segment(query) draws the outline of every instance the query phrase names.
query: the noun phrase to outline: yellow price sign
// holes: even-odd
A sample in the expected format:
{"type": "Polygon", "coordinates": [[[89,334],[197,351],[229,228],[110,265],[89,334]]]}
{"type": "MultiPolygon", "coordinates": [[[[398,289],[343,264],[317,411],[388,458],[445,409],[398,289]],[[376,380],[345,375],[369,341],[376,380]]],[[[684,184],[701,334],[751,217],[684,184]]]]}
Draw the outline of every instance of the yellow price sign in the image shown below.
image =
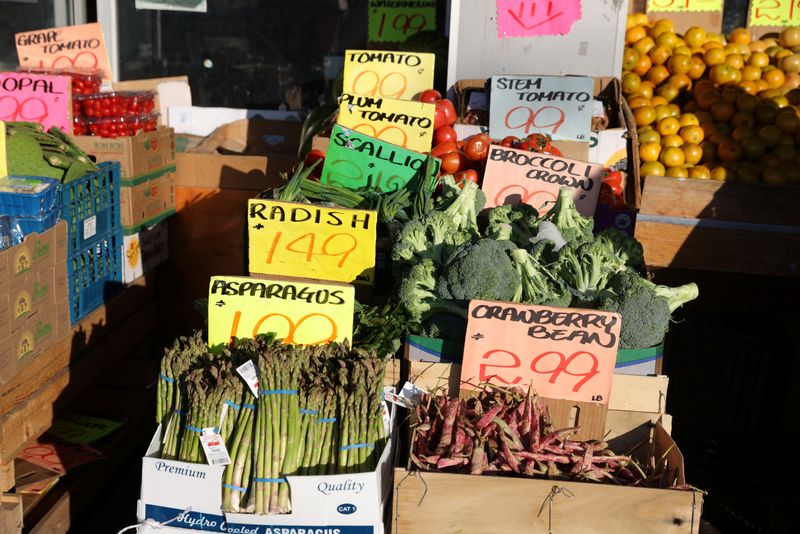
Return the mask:
{"type": "Polygon", "coordinates": [[[419,152],[429,152],[431,148],[435,110],[434,104],[380,97],[363,96],[344,93],[341,98],[337,123],[360,133],[419,152]]]}
{"type": "Polygon", "coordinates": [[[353,286],[299,281],[260,279],[245,277],[216,276],[211,278],[208,303],[208,327],[209,345],[228,344],[235,338],[254,338],[258,335],[272,332],[286,343],[306,345],[352,340],[353,319],[355,298],[353,286]]]}
{"type": "Polygon", "coordinates": [[[721,12],[723,8],[723,0],[647,0],[646,12],[660,12],[664,13],[669,12],[673,13],[690,12],[721,12]]]}
{"type": "Polygon", "coordinates": [[[384,97],[399,99],[411,99],[423,91],[433,87],[435,55],[430,53],[365,50],[346,50],[343,74],[343,83],[344,91],[357,95],[384,97]]]}
{"type": "Polygon", "coordinates": [[[750,10],[748,24],[750,26],[775,27],[800,25],[800,7],[795,0],[752,0],[750,4],[750,10]]]}
{"type": "Polygon", "coordinates": [[[377,215],[376,211],[324,207],[308,204],[268,200],[250,199],[248,207],[249,266],[250,273],[310,278],[368,285],[374,285],[377,215]]]}
{"type": "Polygon", "coordinates": [[[0,121],[0,178],[8,176],[7,163],[6,140],[6,133],[5,122],[0,121]]]}

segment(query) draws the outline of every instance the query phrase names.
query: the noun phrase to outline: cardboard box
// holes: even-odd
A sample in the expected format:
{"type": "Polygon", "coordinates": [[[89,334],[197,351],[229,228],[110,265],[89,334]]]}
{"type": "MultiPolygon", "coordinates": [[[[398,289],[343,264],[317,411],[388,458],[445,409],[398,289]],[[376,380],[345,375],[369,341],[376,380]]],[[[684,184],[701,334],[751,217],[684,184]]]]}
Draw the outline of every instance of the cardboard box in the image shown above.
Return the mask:
{"type": "Polygon", "coordinates": [[[65,266],[67,259],[67,224],[60,220],[55,226],[40,234],[32,233],[26,236],[20,244],[0,252],[0,295],[8,292],[10,287],[14,287],[24,283],[26,277],[32,273],[45,272],[56,266],[65,266]]]}
{"type": "Polygon", "coordinates": [[[173,165],[165,169],[131,179],[121,181],[120,188],[120,218],[125,234],[133,234],[143,227],[150,226],[162,220],[175,212],[175,175],[176,167],[173,165]]]}
{"type": "Polygon", "coordinates": [[[166,220],[148,228],[143,228],[131,235],[123,235],[123,283],[129,284],[168,259],[168,226],[166,220]]]}
{"type": "Polygon", "coordinates": [[[168,108],[176,106],[192,106],[191,90],[188,76],[178,76],[113,82],[112,87],[114,91],[155,91],[155,109],[159,112],[158,125],[167,125],[168,119],[168,108]]]}
{"type": "Polygon", "coordinates": [[[223,513],[221,498],[223,468],[156,458],[161,438],[161,427],[159,427],[142,462],[142,483],[137,515],[140,522],[150,519],[163,523],[178,516],[169,526],[217,532],[326,532],[356,533],[367,532],[379,534],[384,532],[383,520],[385,507],[391,496],[392,484],[393,449],[397,439],[396,419],[393,409],[391,435],[374,471],[362,473],[316,476],[287,476],[291,491],[292,510],[290,514],[266,515],[223,513]]]}
{"type": "Polygon", "coordinates": [[[116,161],[120,162],[121,179],[131,179],[138,176],[172,166],[175,161],[175,140],[173,130],[163,126],[152,132],[139,131],[136,135],[113,138],[107,138],[96,136],[76,136],[72,138],[77,145],[98,162],[107,161],[116,161]]]}
{"type": "Polygon", "coordinates": [[[13,332],[23,328],[28,317],[53,308],[58,302],[66,302],[68,295],[68,286],[66,264],[61,265],[40,271],[28,273],[20,279],[15,280],[14,285],[8,287],[6,293],[0,293],[0,339],[8,336],[13,332]]]}
{"type": "Polygon", "coordinates": [[[20,372],[32,361],[42,353],[52,347],[70,331],[70,319],[68,302],[66,296],[58,301],[51,295],[49,304],[27,315],[16,323],[16,329],[0,340],[0,383],[7,381],[20,372]]]}

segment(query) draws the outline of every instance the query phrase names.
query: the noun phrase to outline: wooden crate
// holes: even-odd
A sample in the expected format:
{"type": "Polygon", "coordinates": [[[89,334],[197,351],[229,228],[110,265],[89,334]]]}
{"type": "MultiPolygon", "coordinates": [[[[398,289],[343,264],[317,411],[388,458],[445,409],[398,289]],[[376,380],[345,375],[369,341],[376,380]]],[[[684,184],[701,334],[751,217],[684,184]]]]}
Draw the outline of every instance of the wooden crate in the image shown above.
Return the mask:
{"type": "Polygon", "coordinates": [[[12,494],[2,494],[0,497],[0,531],[4,534],[21,534],[23,526],[23,515],[22,500],[20,495],[12,494]]]}
{"type": "Polygon", "coordinates": [[[646,177],[641,206],[636,225],[636,237],[644,246],[646,264],[652,267],[667,267],[764,275],[796,277],[800,272],[800,196],[800,187],[653,177],[646,177]]]}

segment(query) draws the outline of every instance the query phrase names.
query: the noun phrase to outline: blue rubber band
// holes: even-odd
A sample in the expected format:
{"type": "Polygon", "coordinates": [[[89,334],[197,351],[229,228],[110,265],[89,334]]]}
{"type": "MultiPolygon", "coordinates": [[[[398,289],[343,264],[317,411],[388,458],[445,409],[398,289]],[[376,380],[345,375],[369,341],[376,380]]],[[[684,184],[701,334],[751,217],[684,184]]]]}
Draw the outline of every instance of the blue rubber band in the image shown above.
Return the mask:
{"type": "MultiPolygon", "coordinates": [[[[187,424],[185,426],[186,429],[196,433],[198,433],[202,434],[203,430],[204,429],[187,424]]],[[[215,427],[213,429],[215,433],[219,433],[219,429],[215,427]]]]}
{"type": "Polygon", "coordinates": [[[237,404],[232,402],[232,401],[227,400],[226,399],[225,404],[233,408],[234,409],[238,410],[241,408],[240,405],[237,404]]]}
{"type": "Polygon", "coordinates": [[[277,390],[260,390],[260,395],[275,395],[280,394],[293,395],[297,395],[299,391],[295,390],[283,389],[277,390]]]}
{"type": "Polygon", "coordinates": [[[313,415],[318,415],[319,411],[318,410],[304,409],[300,409],[299,412],[300,414],[313,415]]]}
{"type": "Polygon", "coordinates": [[[332,418],[318,418],[317,422],[320,423],[331,423],[336,422],[337,419],[334,417],[332,418]]]}
{"type": "Polygon", "coordinates": [[[165,375],[160,373],[159,376],[160,378],[168,383],[174,383],[175,381],[176,380],[165,375]]]}
{"type": "Polygon", "coordinates": [[[253,410],[256,408],[255,405],[248,403],[244,403],[242,406],[245,408],[251,409],[253,410]]]}
{"type": "Polygon", "coordinates": [[[358,444],[354,444],[345,446],[340,448],[341,451],[345,451],[353,449],[368,448],[374,449],[376,447],[372,444],[362,443],[358,444]]]}
{"type": "Polygon", "coordinates": [[[253,478],[254,482],[261,483],[285,483],[288,481],[284,478],[253,478]]]}
{"type": "Polygon", "coordinates": [[[245,488],[229,484],[223,483],[223,487],[234,491],[241,492],[246,492],[248,488],[245,488]]]}
{"type": "Polygon", "coordinates": [[[179,409],[175,409],[174,412],[174,413],[179,415],[183,415],[184,413],[183,411],[179,409]]]}

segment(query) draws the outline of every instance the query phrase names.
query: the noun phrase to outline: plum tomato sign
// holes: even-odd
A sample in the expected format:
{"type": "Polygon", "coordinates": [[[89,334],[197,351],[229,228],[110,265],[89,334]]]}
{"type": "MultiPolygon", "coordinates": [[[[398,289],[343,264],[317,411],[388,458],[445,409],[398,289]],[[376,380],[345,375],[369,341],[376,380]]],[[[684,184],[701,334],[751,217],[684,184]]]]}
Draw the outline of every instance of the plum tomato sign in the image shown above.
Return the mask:
{"type": "Polygon", "coordinates": [[[487,301],[470,301],[467,329],[461,375],[462,389],[473,389],[477,384],[487,382],[502,386],[515,386],[526,389],[530,383],[541,397],[581,402],[608,404],[616,359],[621,321],[620,314],[601,311],[526,305],[487,301]]]}
{"type": "Polygon", "coordinates": [[[54,126],[59,128],[66,133],[72,133],[71,106],[71,78],[67,76],[44,75],[20,72],[0,72],[0,120],[9,122],[18,121],[34,122],[43,125],[46,130],[54,126]]]}
{"type": "Polygon", "coordinates": [[[228,344],[235,338],[254,338],[258,335],[273,332],[286,343],[307,345],[352,340],[354,304],[354,287],[347,285],[221,276],[211,277],[208,302],[209,345],[228,344]]]}
{"type": "Polygon", "coordinates": [[[348,50],[345,53],[343,76],[344,91],[352,94],[410,100],[423,91],[433,87],[435,55],[431,53],[422,53],[372,50],[348,50]]]}
{"type": "Polygon", "coordinates": [[[534,133],[549,134],[553,139],[589,142],[593,102],[594,82],[591,78],[576,76],[492,76],[491,81],[490,106],[490,135],[497,140],[510,135],[521,137],[534,133]]]}
{"type": "Polygon", "coordinates": [[[380,97],[361,96],[345,92],[341,98],[337,123],[342,126],[396,145],[419,152],[430,152],[432,142],[435,108],[434,104],[380,97]]]}
{"type": "Polygon", "coordinates": [[[542,213],[549,211],[557,198],[560,188],[569,187],[575,191],[575,203],[578,210],[583,216],[592,217],[596,207],[602,181],[603,165],[494,145],[490,145],[482,189],[487,196],[486,208],[507,204],[529,203],[542,213]]]}

